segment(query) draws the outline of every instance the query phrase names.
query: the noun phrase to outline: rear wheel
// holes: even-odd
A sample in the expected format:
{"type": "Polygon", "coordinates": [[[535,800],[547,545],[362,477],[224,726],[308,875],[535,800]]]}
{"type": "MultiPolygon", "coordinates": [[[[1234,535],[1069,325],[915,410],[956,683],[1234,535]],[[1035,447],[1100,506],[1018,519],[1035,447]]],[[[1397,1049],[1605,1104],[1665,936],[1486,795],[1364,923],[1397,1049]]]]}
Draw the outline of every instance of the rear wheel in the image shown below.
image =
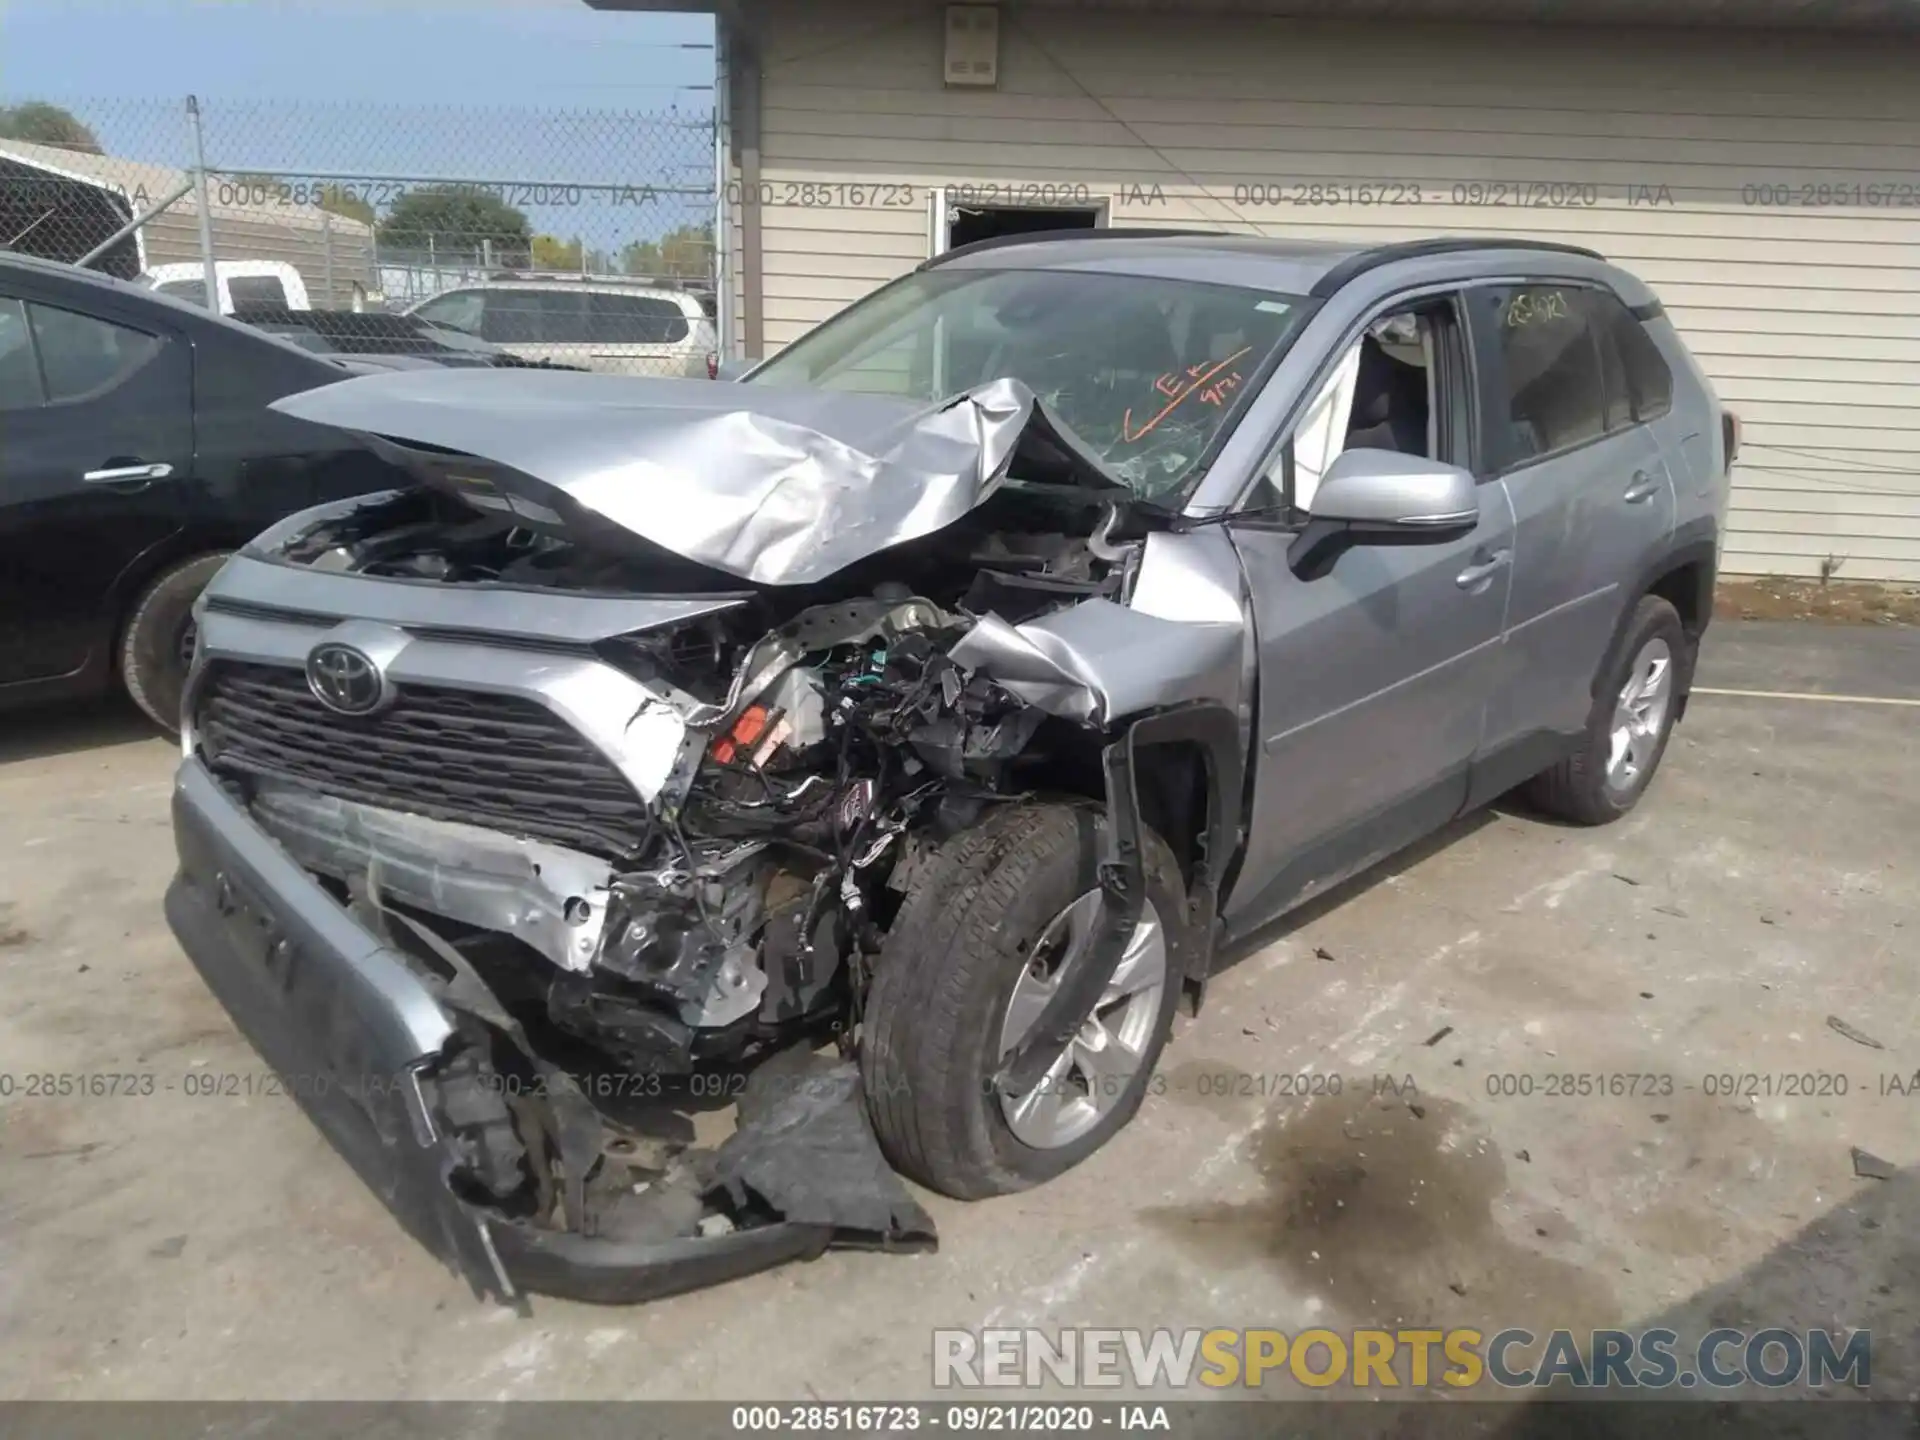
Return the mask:
{"type": "Polygon", "coordinates": [[[1062,968],[1090,946],[1101,904],[1097,873],[1107,821],[1103,812],[1080,803],[1006,805],[941,849],[923,871],[893,925],[868,998],[860,1053],[870,1115],[883,1150],[901,1173],[945,1194],[971,1199],[1023,1189],[1063,1173],[1102,1146],[1136,1114],[1168,1035],[1180,988],[1173,957],[1185,951],[1167,927],[1182,924],[1186,905],[1178,866],[1166,844],[1148,831],[1141,836],[1147,895],[1115,975],[1067,1049],[1041,1082],[1019,1097],[1001,1096],[990,1081],[1001,1060],[1030,1029],[1059,985],[1062,968]]]}
{"type": "Polygon", "coordinates": [[[1576,752],[1529,782],[1526,798],[1546,813],[1581,824],[1596,825],[1614,820],[1631,810],[1650,783],[1664,753],[1692,672],[1695,645],[1671,604],[1655,595],[1641,598],[1597,689],[1586,732],[1576,752]]]}
{"type": "Polygon", "coordinates": [[[118,669],[129,696],[156,724],[169,731],[178,730],[184,683],[197,639],[191,610],[202,589],[227,560],[223,553],[196,557],[167,569],[143,591],[130,612],[121,637],[118,669]]]}

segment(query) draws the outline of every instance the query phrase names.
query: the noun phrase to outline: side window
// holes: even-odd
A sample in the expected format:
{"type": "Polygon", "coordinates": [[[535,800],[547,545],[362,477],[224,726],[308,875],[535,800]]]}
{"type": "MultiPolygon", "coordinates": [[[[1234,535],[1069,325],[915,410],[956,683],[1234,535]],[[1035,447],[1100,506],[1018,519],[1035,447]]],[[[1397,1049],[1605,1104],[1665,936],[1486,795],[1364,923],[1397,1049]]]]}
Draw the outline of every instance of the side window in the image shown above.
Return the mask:
{"type": "Polygon", "coordinates": [[[1626,407],[1635,423],[1643,423],[1668,413],[1672,403],[1672,375],[1664,357],[1642,323],[1615,296],[1595,292],[1595,303],[1606,318],[1606,335],[1619,356],[1621,373],[1626,393],[1626,407]]]}
{"type": "Polygon", "coordinates": [[[48,399],[53,402],[83,398],[120,382],[157,354],[163,342],[153,336],[74,312],[36,304],[26,307],[48,399]]]}
{"type": "Polygon", "coordinates": [[[585,296],[590,334],[594,343],[613,344],[672,343],[686,339],[689,326],[679,307],[672,302],[655,296],[590,293],[585,296]]]}
{"type": "Polygon", "coordinates": [[[479,336],[482,329],[482,318],[486,291],[463,291],[440,296],[424,305],[415,313],[419,318],[433,324],[479,336]]]}
{"type": "Polygon", "coordinates": [[[1441,459],[1437,433],[1435,316],[1429,311],[1410,310],[1388,314],[1372,322],[1356,347],[1358,360],[1352,411],[1342,449],[1370,448],[1441,459]]]}
{"type": "Polygon", "coordinates": [[[45,402],[39,370],[31,342],[25,309],[19,300],[0,298],[0,410],[15,410],[35,407],[45,402]]]}
{"type": "Polygon", "coordinates": [[[503,289],[483,292],[484,298],[480,335],[488,341],[506,345],[541,343],[546,339],[544,318],[537,303],[543,298],[536,292],[503,289]]]}
{"type": "MultiPolygon", "coordinates": [[[[1454,303],[1444,298],[1389,312],[1374,319],[1331,370],[1268,471],[1257,495],[1278,496],[1294,511],[1309,511],[1321,478],[1339,455],[1352,448],[1379,449],[1466,464],[1465,448],[1452,440],[1467,433],[1463,386],[1442,383],[1450,367],[1443,362],[1458,328],[1454,303]]],[[[1453,365],[1452,373],[1464,374],[1463,366],[1453,365]]]]}
{"type": "Polygon", "coordinates": [[[526,298],[534,304],[539,314],[540,337],[545,344],[587,345],[592,339],[587,317],[586,296],[580,292],[557,288],[552,290],[529,294],[526,298]]]}
{"type": "Polygon", "coordinates": [[[1488,375],[1488,431],[1506,465],[1516,465],[1598,438],[1607,432],[1607,387],[1588,299],[1595,292],[1569,284],[1542,284],[1477,291],[1473,314],[1494,359],[1494,374],[1488,375]]]}
{"type": "Polygon", "coordinates": [[[1618,337],[1605,314],[1595,307],[1593,328],[1598,349],[1604,389],[1604,431],[1609,434],[1632,427],[1635,423],[1622,352],[1618,337]]]}

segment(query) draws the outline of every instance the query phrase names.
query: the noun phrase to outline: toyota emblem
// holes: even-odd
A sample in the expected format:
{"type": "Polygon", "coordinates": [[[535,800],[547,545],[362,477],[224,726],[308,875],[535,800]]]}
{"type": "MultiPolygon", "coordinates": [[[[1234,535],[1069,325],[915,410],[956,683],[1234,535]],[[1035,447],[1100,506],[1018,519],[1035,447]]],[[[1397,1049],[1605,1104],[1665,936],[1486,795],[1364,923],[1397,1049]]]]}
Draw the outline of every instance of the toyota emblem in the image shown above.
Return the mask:
{"type": "Polygon", "coordinates": [[[392,698],[391,689],[380,669],[366,654],[352,646],[329,641],[314,648],[307,658],[306,673],[311,692],[328,708],[344,714],[363,715],[382,709],[392,698]]]}

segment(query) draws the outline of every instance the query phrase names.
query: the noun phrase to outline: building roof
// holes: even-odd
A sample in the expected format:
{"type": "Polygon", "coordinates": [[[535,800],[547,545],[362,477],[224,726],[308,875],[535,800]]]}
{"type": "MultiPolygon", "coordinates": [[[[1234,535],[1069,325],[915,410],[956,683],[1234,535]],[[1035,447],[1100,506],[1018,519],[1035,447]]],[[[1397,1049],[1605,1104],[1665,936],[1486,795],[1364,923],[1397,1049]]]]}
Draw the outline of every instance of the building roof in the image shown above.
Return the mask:
{"type": "MultiPolygon", "coordinates": [[[[1149,11],[1362,20],[1483,21],[1538,25],[1695,26],[1710,28],[1920,31],[1920,8],[1905,0],[1572,0],[1351,0],[1024,0],[1032,8],[1149,11]]],[[[583,0],[591,8],[612,11],[730,13],[772,9],[783,0],[583,0]]]]}
{"type": "MultiPolygon", "coordinates": [[[[58,146],[7,139],[0,140],[0,157],[65,178],[99,186],[127,198],[137,210],[160,200],[188,179],[188,171],[114,156],[91,153],[58,146]]],[[[210,175],[210,215],[216,219],[244,220],[300,229],[330,228],[337,233],[371,234],[371,227],[361,221],[336,214],[328,216],[318,206],[267,199],[264,203],[238,203],[231,195],[231,177],[210,175]],[[229,198],[222,200],[222,183],[229,185],[229,198]]],[[[197,211],[196,195],[190,190],[173,208],[189,215],[197,211]]]]}

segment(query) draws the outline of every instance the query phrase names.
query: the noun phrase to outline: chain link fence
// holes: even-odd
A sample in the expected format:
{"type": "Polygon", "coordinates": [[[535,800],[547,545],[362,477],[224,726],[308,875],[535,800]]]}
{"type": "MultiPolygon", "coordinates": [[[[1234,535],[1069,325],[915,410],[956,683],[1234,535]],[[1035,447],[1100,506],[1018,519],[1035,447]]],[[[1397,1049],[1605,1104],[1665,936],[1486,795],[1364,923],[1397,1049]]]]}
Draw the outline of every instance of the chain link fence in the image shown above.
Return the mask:
{"type": "Polygon", "coordinates": [[[228,314],[328,353],[420,355],[443,364],[537,364],[622,373],[706,376],[718,345],[714,119],[704,111],[547,110],[321,103],[227,103],[180,98],[0,103],[0,249],[93,267],[228,314]]]}

